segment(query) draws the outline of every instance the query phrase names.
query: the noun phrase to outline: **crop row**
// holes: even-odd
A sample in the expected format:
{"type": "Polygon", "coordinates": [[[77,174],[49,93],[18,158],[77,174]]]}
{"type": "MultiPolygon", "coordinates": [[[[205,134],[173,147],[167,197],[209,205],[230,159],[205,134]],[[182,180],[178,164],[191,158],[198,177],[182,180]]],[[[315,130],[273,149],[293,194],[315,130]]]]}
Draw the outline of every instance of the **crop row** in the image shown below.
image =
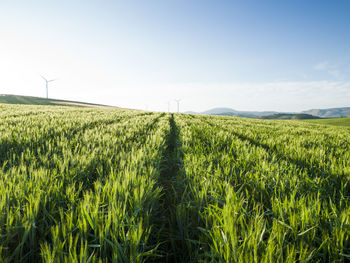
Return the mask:
{"type": "Polygon", "coordinates": [[[180,227],[188,226],[185,239],[187,253],[182,253],[185,261],[261,262],[325,261],[347,261],[350,250],[350,207],[349,166],[347,162],[350,152],[348,130],[338,130],[320,131],[295,123],[257,121],[232,118],[178,116],[176,120],[181,131],[180,140],[182,144],[183,159],[183,168],[178,175],[189,187],[184,190],[183,197],[178,203],[177,208],[178,216],[184,219],[180,227]]]}
{"type": "Polygon", "coordinates": [[[334,128],[299,122],[255,120],[238,118],[155,113],[137,111],[58,107],[10,106],[1,106],[0,122],[0,256],[4,262],[243,262],[346,262],[350,257],[350,143],[349,130],[345,128],[334,128]]]}
{"type": "Polygon", "coordinates": [[[53,111],[39,118],[22,115],[10,117],[18,123],[7,131],[5,119],[2,124],[4,131],[1,135],[0,143],[2,152],[2,168],[0,172],[0,193],[1,256],[6,261],[25,261],[36,262],[40,260],[47,262],[80,262],[112,259],[119,261],[139,261],[151,254],[155,247],[148,242],[151,228],[150,221],[153,208],[157,204],[160,189],[154,185],[159,174],[159,158],[166,126],[160,114],[147,114],[138,112],[122,111],[115,112],[76,110],[71,112],[53,111]]]}

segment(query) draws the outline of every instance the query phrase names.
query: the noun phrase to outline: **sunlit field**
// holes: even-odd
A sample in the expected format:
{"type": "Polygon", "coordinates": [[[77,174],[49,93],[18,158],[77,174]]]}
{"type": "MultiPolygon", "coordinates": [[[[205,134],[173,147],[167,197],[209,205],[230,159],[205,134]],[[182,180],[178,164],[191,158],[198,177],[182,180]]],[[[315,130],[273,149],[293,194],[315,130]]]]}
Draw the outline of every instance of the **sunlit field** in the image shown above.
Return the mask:
{"type": "Polygon", "coordinates": [[[326,119],[310,120],[304,120],[307,122],[312,123],[316,123],[326,125],[332,125],[337,126],[350,127],[350,118],[334,118],[330,119],[326,119]]]}
{"type": "Polygon", "coordinates": [[[2,262],[309,262],[348,262],[350,258],[350,136],[349,128],[311,124],[307,122],[274,121],[228,117],[159,113],[128,110],[79,108],[75,107],[0,105],[0,256],[2,262]]]}

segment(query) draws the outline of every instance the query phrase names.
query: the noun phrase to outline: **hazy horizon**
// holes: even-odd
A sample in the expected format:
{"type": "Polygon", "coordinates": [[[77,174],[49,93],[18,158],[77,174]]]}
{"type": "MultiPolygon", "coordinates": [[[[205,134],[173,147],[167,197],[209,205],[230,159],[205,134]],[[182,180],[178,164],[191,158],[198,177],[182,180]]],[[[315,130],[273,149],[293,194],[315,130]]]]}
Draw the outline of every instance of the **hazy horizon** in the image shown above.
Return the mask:
{"type": "MultiPolygon", "coordinates": [[[[317,108],[332,108],[349,106],[350,98],[350,19],[349,15],[350,1],[243,1],[146,1],[34,1],[4,1],[0,3],[0,23],[1,27],[0,56],[0,94],[12,94],[45,97],[45,84],[40,75],[58,80],[50,84],[49,94],[50,98],[80,101],[130,108],[163,111],[168,111],[168,100],[181,99],[181,111],[203,111],[217,107],[228,107],[236,110],[296,112],[317,108]]],[[[172,112],[177,109],[174,101],[171,106],[172,112]]]]}

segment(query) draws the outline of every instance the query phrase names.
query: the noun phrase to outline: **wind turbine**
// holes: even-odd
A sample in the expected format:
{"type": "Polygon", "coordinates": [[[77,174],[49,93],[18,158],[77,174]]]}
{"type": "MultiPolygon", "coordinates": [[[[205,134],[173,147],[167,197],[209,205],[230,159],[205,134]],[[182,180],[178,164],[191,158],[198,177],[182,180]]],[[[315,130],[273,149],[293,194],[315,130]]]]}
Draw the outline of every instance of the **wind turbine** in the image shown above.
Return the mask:
{"type": "Polygon", "coordinates": [[[179,106],[181,99],[175,99],[175,100],[177,103],[177,111],[179,114],[179,106]]]}
{"type": "Polygon", "coordinates": [[[170,107],[171,101],[168,101],[168,114],[170,111],[170,107]]]}
{"type": "Polygon", "coordinates": [[[55,81],[57,79],[48,80],[44,77],[41,75],[41,77],[45,80],[46,84],[46,97],[48,100],[48,83],[51,82],[55,81]]]}

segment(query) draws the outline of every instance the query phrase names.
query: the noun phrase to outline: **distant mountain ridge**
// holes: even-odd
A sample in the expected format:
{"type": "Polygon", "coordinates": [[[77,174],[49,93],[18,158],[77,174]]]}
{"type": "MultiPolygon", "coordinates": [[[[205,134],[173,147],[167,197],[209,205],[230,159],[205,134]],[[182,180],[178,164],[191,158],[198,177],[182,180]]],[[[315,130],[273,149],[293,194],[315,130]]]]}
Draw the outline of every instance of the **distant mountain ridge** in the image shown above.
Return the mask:
{"type": "Polygon", "coordinates": [[[297,118],[307,118],[309,114],[310,120],[314,116],[322,118],[350,117],[350,107],[335,108],[323,109],[314,109],[303,111],[299,113],[295,112],[287,112],[265,111],[238,111],[231,108],[226,108],[215,108],[202,112],[184,112],[186,113],[193,114],[216,115],[232,116],[241,117],[256,118],[269,117],[270,119],[279,118],[283,118],[277,114],[284,114],[286,118],[294,118],[290,115],[300,115],[294,117],[297,118]]]}
{"type": "Polygon", "coordinates": [[[241,117],[254,118],[258,118],[262,116],[266,116],[276,114],[280,113],[279,112],[271,111],[260,111],[262,112],[256,111],[238,111],[231,108],[226,108],[222,107],[224,108],[215,108],[202,112],[197,112],[189,111],[184,113],[190,114],[194,114],[213,115],[217,115],[232,116],[241,117]]]}
{"type": "Polygon", "coordinates": [[[309,114],[320,117],[325,118],[329,118],[346,117],[350,117],[350,107],[341,107],[343,108],[338,108],[320,109],[313,109],[305,111],[304,111],[301,113],[309,114]]]}
{"type": "Polygon", "coordinates": [[[263,112],[255,111],[239,111],[229,108],[215,108],[208,110],[200,113],[200,114],[217,115],[221,115],[240,116],[249,116],[254,117],[265,116],[279,113],[280,112],[270,111],[261,111],[263,112]]]}

